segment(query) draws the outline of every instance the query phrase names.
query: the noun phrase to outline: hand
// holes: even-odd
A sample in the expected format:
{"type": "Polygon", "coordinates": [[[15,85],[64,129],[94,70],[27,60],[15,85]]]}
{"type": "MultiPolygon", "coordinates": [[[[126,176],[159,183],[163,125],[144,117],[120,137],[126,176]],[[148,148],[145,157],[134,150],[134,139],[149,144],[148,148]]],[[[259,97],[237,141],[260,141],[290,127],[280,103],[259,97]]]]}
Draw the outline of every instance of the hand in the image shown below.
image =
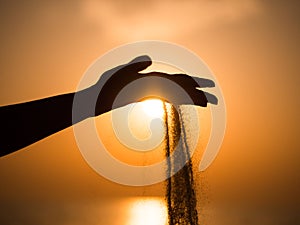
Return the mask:
{"type": "Polygon", "coordinates": [[[60,95],[23,103],[0,107],[0,114],[2,133],[2,140],[0,144],[0,156],[6,155],[33,143],[68,127],[90,117],[96,116],[122,106],[142,100],[148,97],[155,97],[171,103],[175,105],[190,104],[206,107],[208,103],[217,104],[217,97],[197,89],[201,87],[214,87],[214,82],[210,80],[192,77],[184,74],[173,74],[173,75],[157,72],[144,73],[139,73],[151,65],[151,59],[147,56],[142,56],[136,58],[127,64],[119,66],[104,73],[96,84],[79,92],[60,95]]]}
{"type": "Polygon", "coordinates": [[[99,93],[96,106],[95,113],[96,116],[116,108],[124,106],[128,104],[140,101],[148,97],[153,97],[158,98],[164,101],[169,102],[175,105],[190,104],[206,107],[208,103],[217,104],[217,99],[215,96],[203,91],[197,89],[197,88],[210,87],[214,87],[215,85],[213,81],[201,78],[193,77],[183,74],[168,74],[159,72],[141,73],[140,72],[148,67],[152,64],[151,59],[147,56],[141,56],[136,58],[127,64],[119,66],[110,70],[105,72],[97,83],[90,88],[94,94],[96,89],[98,94],[99,93]]]}

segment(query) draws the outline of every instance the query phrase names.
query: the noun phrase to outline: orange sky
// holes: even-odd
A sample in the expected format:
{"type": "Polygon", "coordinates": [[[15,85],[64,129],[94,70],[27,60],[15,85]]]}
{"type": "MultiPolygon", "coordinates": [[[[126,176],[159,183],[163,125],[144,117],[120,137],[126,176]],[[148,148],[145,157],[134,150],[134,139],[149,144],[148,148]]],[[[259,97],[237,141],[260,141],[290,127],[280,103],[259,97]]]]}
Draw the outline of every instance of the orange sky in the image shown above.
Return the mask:
{"type": "MultiPolygon", "coordinates": [[[[258,1],[254,0],[242,1],[227,0],[209,1],[130,1],[73,1],[51,1],[47,2],[33,1],[14,3],[1,1],[0,6],[1,28],[0,32],[1,62],[0,104],[4,105],[32,100],[74,91],[83,73],[92,62],[107,51],[121,44],[146,39],[155,39],[169,41],[186,47],[201,57],[213,71],[222,87],[227,107],[227,129],[223,145],[217,158],[205,174],[215,205],[232,205],[239,207],[269,208],[270,206],[292,210],[299,208],[300,201],[299,184],[300,180],[298,127],[299,123],[299,75],[299,4],[295,1],[258,1]]],[[[30,202],[41,202],[52,201],[61,206],[66,202],[113,196],[125,196],[144,193],[141,189],[121,186],[110,182],[99,176],[87,166],[76,146],[72,128],[68,128],[19,152],[0,159],[0,207],[4,209],[6,203],[25,206],[30,202]]],[[[161,186],[157,185],[148,190],[148,194],[158,194],[161,186]]]]}

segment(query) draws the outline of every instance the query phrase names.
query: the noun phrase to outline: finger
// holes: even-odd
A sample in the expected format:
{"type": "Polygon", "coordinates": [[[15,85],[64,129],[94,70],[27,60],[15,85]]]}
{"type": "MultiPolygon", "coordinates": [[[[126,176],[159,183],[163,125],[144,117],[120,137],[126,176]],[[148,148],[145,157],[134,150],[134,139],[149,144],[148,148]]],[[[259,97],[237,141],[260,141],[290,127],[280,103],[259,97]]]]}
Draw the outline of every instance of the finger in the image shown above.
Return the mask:
{"type": "Polygon", "coordinates": [[[191,86],[200,88],[204,88],[215,87],[215,82],[209,79],[197,77],[192,76],[185,74],[174,74],[168,77],[170,77],[170,78],[177,82],[177,83],[186,87],[191,86]]]}
{"type": "Polygon", "coordinates": [[[189,95],[192,99],[195,105],[202,106],[202,107],[206,107],[207,105],[207,103],[214,104],[216,105],[218,103],[218,99],[213,95],[209,93],[199,90],[195,89],[195,91],[191,91],[190,90],[189,95]]]}
{"type": "Polygon", "coordinates": [[[207,102],[208,102],[206,97],[203,91],[202,91],[195,89],[192,92],[190,89],[189,93],[188,93],[192,100],[195,106],[196,105],[201,106],[201,107],[205,107],[207,106],[207,102]]]}
{"type": "Polygon", "coordinates": [[[210,103],[216,105],[218,104],[218,100],[216,96],[204,91],[203,92],[209,104],[210,103]]]}
{"type": "Polygon", "coordinates": [[[122,70],[126,70],[128,72],[134,73],[138,73],[138,72],[143,70],[150,66],[152,63],[152,61],[150,57],[146,55],[142,55],[144,56],[139,56],[134,59],[127,64],[125,66],[122,70]]]}
{"type": "Polygon", "coordinates": [[[204,88],[215,87],[215,85],[214,81],[209,79],[196,77],[192,76],[191,78],[197,83],[199,88],[204,88]]]}
{"type": "Polygon", "coordinates": [[[140,75],[149,76],[157,76],[166,78],[175,82],[180,85],[184,87],[191,87],[206,88],[215,87],[215,85],[214,81],[210,80],[210,79],[195,77],[184,74],[170,74],[159,72],[153,71],[155,72],[145,73],[144,73],[140,75]]]}
{"type": "MultiPolygon", "coordinates": [[[[208,79],[191,77],[187,75],[181,74],[177,74],[171,75],[159,72],[151,72],[149,73],[139,74],[148,77],[160,77],[165,78],[174,82],[181,86],[192,99],[195,104],[201,106],[206,107],[208,102],[209,103],[214,104],[218,104],[218,99],[213,95],[209,93],[203,91],[195,88],[199,88],[199,84],[197,82],[201,83],[202,84],[201,88],[208,87],[213,87],[214,83],[213,81],[208,79]]],[[[163,85],[158,82],[154,85],[156,86],[163,85]]],[[[150,84],[149,81],[148,79],[148,84],[150,84]]]]}

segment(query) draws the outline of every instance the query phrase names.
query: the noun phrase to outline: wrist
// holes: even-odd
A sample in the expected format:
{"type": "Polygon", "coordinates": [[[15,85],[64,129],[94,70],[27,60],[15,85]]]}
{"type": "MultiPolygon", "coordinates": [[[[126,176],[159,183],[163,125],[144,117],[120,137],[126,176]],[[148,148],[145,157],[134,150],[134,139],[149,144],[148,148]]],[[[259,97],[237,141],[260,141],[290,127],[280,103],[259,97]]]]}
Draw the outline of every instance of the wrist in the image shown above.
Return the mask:
{"type": "Polygon", "coordinates": [[[77,96],[78,94],[78,100],[80,107],[80,111],[82,111],[82,116],[83,114],[85,118],[88,118],[98,116],[111,110],[111,105],[106,95],[102,93],[101,93],[100,89],[97,85],[93,85],[93,86],[87,88],[76,93],[77,96]]]}
{"type": "Polygon", "coordinates": [[[79,122],[88,118],[94,117],[96,115],[95,111],[98,95],[94,86],[79,91],[74,93],[73,104],[72,111],[73,119],[73,123],[75,123],[79,122]]]}

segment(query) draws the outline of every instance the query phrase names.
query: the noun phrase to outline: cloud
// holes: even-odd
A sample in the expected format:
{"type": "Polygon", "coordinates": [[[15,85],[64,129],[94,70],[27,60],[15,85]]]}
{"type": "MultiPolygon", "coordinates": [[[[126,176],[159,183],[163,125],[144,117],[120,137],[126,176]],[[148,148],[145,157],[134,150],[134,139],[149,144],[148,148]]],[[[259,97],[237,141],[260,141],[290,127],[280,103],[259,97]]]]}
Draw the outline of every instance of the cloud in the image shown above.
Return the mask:
{"type": "Polygon", "coordinates": [[[166,37],[190,33],[196,30],[207,29],[226,23],[237,23],[259,14],[262,9],[262,5],[256,0],[246,0],[242,1],[232,0],[224,0],[210,1],[206,0],[196,1],[173,1],[169,0],[163,1],[152,1],[142,4],[138,4],[134,1],[130,1],[125,3],[109,1],[100,1],[91,0],[82,2],[81,10],[82,14],[86,21],[97,25],[101,27],[103,32],[118,37],[150,38],[155,36],[166,37]]]}

